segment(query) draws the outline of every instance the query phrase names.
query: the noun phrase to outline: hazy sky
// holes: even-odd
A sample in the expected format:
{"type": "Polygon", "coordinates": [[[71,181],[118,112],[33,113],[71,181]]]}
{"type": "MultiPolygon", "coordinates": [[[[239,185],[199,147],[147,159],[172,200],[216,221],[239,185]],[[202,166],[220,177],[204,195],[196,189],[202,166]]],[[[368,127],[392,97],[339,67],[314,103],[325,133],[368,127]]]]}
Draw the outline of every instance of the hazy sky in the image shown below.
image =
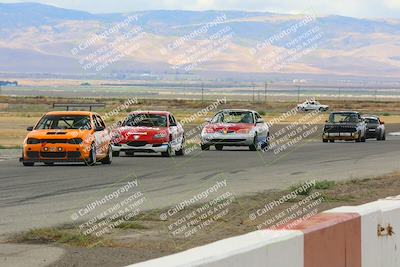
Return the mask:
{"type": "MultiPolygon", "coordinates": [[[[265,11],[288,13],[304,13],[304,11],[311,10],[316,13],[321,14],[336,14],[348,16],[359,17],[394,18],[400,18],[400,0],[113,0],[29,0],[29,2],[38,2],[68,8],[83,10],[95,13],[126,12],[130,11],[162,9],[208,10],[212,9],[223,10],[232,10],[265,11]]],[[[1,0],[2,3],[24,2],[26,1],[1,0]]]]}

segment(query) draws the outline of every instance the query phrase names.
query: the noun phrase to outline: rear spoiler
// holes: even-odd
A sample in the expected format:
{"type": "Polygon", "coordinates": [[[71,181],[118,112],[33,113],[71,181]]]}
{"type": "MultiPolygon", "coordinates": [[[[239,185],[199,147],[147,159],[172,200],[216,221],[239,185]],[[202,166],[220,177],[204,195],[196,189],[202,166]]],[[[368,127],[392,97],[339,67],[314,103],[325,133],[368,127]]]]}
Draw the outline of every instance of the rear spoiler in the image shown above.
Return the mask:
{"type": "Polygon", "coordinates": [[[66,109],[68,112],[70,108],[89,108],[89,109],[91,112],[93,108],[105,108],[107,104],[103,103],[75,103],[69,104],[53,103],[53,109],[56,108],[66,108],[66,109]]]}

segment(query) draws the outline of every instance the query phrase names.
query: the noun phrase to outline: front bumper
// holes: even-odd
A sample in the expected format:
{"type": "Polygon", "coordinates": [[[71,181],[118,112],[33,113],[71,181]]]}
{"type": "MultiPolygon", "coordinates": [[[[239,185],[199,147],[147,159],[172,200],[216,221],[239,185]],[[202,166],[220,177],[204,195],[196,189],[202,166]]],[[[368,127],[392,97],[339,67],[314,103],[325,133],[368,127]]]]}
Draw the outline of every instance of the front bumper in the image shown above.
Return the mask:
{"type": "Polygon", "coordinates": [[[141,146],[131,146],[127,144],[114,145],[113,143],[112,147],[112,151],[115,152],[122,152],[127,151],[136,152],[155,153],[159,153],[166,152],[168,149],[168,143],[163,143],[165,144],[148,144],[141,146]]]}
{"type": "Polygon", "coordinates": [[[253,144],[254,142],[254,135],[250,134],[234,134],[230,133],[226,134],[218,133],[211,133],[207,134],[202,134],[201,137],[201,143],[205,145],[213,145],[236,146],[249,146],[253,144]]]}
{"type": "Polygon", "coordinates": [[[348,133],[334,133],[324,132],[323,135],[323,139],[330,140],[355,140],[359,139],[359,135],[358,132],[348,133]]]}
{"type": "Polygon", "coordinates": [[[85,145],[61,144],[63,145],[55,144],[48,144],[44,145],[38,144],[24,144],[23,156],[20,158],[20,162],[84,162],[89,158],[90,154],[90,149],[85,149],[85,145]]]}

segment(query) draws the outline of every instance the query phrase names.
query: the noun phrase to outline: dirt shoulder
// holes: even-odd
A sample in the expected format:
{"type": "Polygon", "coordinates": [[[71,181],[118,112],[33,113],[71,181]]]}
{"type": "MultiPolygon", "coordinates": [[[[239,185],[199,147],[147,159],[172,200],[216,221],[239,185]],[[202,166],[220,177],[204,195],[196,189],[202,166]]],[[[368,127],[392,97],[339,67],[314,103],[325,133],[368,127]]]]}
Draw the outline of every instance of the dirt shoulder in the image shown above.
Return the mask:
{"type": "Polygon", "coordinates": [[[258,229],[273,228],[283,223],[298,222],[314,214],[336,207],[349,205],[353,206],[374,201],[378,199],[400,194],[400,171],[385,176],[368,179],[351,180],[339,183],[328,181],[317,182],[311,181],[296,185],[281,191],[270,191],[242,197],[237,197],[225,193],[207,203],[191,205],[171,216],[162,217],[170,210],[155,210],[142,212],[132,220],[126,221],[114,228],[112,232],[101,237],[87,236],[80,233],[76,226],[63,226],[50,229],[37,229],[9,237],[7,244],[39,244],[63,249],[64,253],[61,258],[49,266],[123,266],[174,253],[213,242],[222,239],[247,233],[258,229]],[[204,213],[210,215],[202,217],[204,213]]]}

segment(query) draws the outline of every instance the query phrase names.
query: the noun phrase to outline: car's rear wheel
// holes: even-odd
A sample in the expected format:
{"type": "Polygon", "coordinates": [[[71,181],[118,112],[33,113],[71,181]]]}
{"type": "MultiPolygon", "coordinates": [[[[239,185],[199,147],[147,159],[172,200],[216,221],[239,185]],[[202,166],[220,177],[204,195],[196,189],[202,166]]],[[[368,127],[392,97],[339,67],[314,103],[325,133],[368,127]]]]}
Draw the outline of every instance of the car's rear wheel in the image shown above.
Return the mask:
{"type": "Polygon", "coordinates": [[[329,142],[334,143],[335,141],[336,140],[333,139],[329,140],[329,142]]]}
{"type": "Polygon", "coordinates": [[[33,162],[23,162],[23,166],[25,166],[29,167],[34,166],[35,163],[33,162]]]}
{"type": "Polygon", "coordinates": [[[328,139],[322,139],[323,143],[328,143],[328,139]]]}
{"type": "Polygon", "coordinates": [[[101,164],[106,164],[108,165],[112,163],[113,153],[112,148],[110,145],[107,153],[107,156],[99,162],[103,163],[101,164]]]}
{"type": "Polygon", "coordinates": [[[223,150],[223,145],[215,145],[216,150],[221,151],[223,150]]]}

